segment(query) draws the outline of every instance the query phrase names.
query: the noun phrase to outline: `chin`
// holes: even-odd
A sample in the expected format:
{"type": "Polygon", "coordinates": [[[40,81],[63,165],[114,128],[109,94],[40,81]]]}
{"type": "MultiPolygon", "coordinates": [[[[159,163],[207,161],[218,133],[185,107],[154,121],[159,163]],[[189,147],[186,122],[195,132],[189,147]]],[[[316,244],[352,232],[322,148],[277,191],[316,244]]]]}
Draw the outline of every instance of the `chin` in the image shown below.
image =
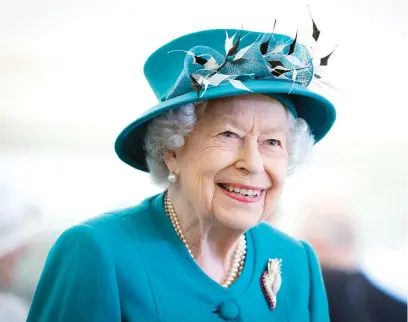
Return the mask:
{"type": "Polygon", "coordinates": [[[245,211],[239,212],[241,211],[232,210],[226,214],[224,209],[223,212],[215,213],[215,217],[219,223],[228,228],[241,231],[246,231],[256,226],[261,220],[261,215],[258,213],[249,212],[245,211]]]}
{"type": "Polygon", "coordinates": [[[250,229],[258,224],[263,218],[265,194],[263,190],[260,195],[247,197],[237,196],[217,185],[214,196],[213,203],[213,215],[217,220],[220,223],[224,226],[229,228],[244,231],[250,229]]]}

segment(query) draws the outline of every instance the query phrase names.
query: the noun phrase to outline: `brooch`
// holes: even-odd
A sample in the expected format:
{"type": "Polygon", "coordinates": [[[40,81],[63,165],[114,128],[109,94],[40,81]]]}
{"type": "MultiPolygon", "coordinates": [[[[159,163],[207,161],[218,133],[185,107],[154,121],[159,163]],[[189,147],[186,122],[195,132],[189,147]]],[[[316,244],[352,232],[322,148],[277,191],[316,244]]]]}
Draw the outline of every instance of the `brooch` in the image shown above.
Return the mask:
{"type": "Polygon", "coordinates": [[[273,310],[275,309],[277,302],[277,294],[281,286],[282,280],[281,275],[281,271],[282,259],[278,259],[269,259],[266,271],[261,275],[261,287],[264,294],[267,300],[270,309],[273,310]]]}

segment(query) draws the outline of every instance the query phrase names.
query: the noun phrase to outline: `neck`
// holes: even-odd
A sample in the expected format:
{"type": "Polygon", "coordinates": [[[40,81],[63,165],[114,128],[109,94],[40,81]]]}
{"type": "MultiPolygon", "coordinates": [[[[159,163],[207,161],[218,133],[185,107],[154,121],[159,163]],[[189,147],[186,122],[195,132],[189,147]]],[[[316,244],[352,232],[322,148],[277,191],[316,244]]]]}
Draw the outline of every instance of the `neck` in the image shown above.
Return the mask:
{"type": "Polygon", "coordinates": [[[194,208],[190,203],[184,202],[185,198],[181,198],[174,188],[169,188],[169,196],[183,233],[186,240],[197,263],[205,273],[218,282],[222,281],[230,267],[241,236],[245,232],[236,230],[226,227],[221,224],[209,213],[204,212],[194,208]]]}

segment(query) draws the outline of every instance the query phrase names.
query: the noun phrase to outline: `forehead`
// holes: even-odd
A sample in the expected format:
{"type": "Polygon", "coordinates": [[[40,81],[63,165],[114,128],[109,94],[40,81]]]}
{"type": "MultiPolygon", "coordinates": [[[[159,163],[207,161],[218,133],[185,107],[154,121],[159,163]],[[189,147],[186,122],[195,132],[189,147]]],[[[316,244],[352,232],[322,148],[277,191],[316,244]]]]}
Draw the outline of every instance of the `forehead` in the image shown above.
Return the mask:
{"type": "Polygon", "coordinates": [[[211,119],[211,123],[218,122],[223,122],[230,120],[240,123],[252,122],[257,121],[265,124],[274,125],[283,125],[287,123],[287,113],[285,108],[279,101],[267,96],[259,94],[253,94],[249,95],[245,95],[232,97],[228,97],[209,101],[204,111],[204,118],[211,119]]]}

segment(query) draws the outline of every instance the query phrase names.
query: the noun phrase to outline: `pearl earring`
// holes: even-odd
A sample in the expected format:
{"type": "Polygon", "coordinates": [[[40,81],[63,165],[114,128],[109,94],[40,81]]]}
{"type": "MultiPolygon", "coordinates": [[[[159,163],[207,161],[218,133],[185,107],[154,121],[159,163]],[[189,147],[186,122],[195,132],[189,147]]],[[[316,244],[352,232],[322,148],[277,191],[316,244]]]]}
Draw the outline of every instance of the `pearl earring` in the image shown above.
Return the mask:
{"type": "Polygon", "coordinates": [[[177,182],[177,175],[175,173],[171,172],[170,173],[168,176],[168,180],[170,184],[171,183],[173,184],[177,182]]]}

